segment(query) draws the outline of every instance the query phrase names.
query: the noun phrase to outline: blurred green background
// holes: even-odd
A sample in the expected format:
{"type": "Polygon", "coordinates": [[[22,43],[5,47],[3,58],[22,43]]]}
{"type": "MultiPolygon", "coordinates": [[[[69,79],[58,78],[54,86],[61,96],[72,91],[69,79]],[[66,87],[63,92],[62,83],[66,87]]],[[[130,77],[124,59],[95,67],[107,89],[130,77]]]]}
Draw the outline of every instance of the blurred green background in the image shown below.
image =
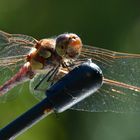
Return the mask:
{"type": "MultiPolygon", "coordinates": [[[[136,53],[140,52],[139,44],[140,44],[140,0],[105,0],[107,1],[99,0],[78,0],[76,1],[72,0],[68,1],[64,0],[42,0],[38,1],[32,0],[0,0],[0,29],[10,33],[18,33],[30,35],[38,39],[54,36],[66,32],[73,32],[79,35],[83,39],[84,44],[88,44],[117,51],[120,51],[132,53],[136,53]]],[[[52,114],[43,120],[26,132],[17,138],[17,140],[31,140],[29,139],[38,140],[78,140],[76,139],[85,140],[140,140],[140,113],[127,113],[123,114],[111,113],[92,113],[73,111],[69,110],[61,114],[52,114]]],[[[28,83],[25,83],[23,92],[16,99],[2,104],[0,104],[0,126],[1,128],[18,116],[30,108],[38,102],[30,93],[28,87],[28,83]]]]}

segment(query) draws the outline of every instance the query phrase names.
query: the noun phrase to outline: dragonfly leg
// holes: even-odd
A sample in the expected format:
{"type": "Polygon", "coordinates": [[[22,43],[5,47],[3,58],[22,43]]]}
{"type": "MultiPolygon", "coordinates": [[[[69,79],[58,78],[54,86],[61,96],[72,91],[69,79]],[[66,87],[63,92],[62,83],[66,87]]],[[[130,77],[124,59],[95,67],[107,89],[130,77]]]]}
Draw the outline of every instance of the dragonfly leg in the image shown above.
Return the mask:
{"type": "Polygon", "coordinates": [[[55,76],[58,72],[59,71],[59,67],[57,67],[52,69],[39,81],[39,82],[34,88],[35,91],[44,91],[44,89],[41,89],[40,86],[44,81],[45,79],[48,84],[48,82],[52,83],[48,86],[50,86],[55,82],[53,80],[55,76]]]}

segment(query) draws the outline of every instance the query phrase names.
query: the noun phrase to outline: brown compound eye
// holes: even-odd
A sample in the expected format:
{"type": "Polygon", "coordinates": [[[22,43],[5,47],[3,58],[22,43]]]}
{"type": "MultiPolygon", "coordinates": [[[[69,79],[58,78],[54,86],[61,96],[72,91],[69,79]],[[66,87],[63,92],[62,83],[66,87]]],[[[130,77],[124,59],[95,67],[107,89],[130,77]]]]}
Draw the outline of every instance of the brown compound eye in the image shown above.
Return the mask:
{"type": "Polygon", "coordinates": [[[59,55],[63,57],[66,55],[67,47],[69,40],[68,36],[65,34],[61,34],[63,35],[59,35],[56,40],[56,50],[59,55]]]}
{"type": "Polygon", "coordinates": [[[80,38],[75,34],[71,33],[67,34],[63,34],[58,36],[56,40],[56,50],[59,55],[63,57],[69,58],[73,58],[77,57],[80,53],[82,48],[82,42],[80,38]]]}

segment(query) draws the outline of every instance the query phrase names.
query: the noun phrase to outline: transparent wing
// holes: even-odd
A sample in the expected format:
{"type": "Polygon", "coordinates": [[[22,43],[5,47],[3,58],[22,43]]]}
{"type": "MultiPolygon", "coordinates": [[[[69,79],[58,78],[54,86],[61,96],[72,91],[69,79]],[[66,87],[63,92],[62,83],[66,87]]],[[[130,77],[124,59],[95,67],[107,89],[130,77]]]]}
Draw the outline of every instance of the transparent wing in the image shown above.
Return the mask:
{"type": "Polygon", "coordinates": [[[140,96],[138,92],[133,91],[133,92],[129,89],[125,89],[120,87],[112,86],[104,84],[101,89],[92,95],[76,105],[71,108],[71,109],[83,111],[94,112],[115,112],[119,113],[128,112],[140,112],[140,104],[139,99],[140,101],[140,96]]]}
{"type": "Polygon", "coordinates": [[[46,74],[39,74],[35,75],[35,76],[30,82],[30,87],[29,85],[30,89],[32,95],[33,93],[33,95],[37,100],[41,100],[45,98],[46,97],[45,92],[46,90],[47,92],[47,88],[48,90],[51,84],[51,81],[48,82],[47,79],[47,77],[45,81],[41,83],[42,84],[38,87],[39,88],[35,90],[35,88],[40,81],[44,78],[46,74]]]}
{"type": "Polygon", "coordinates": [[[0,58],[18,56],[22,56],[28,54],[32,47],[34,47],[34,46],[37,42],[37,40],[30,36],[19,34],[9,34],[2,31],[0,31],[0,58]]]}
{"type": "MultiPolygon", "coordinates": [[[[33,38],[29,36],[20,34],[9,34],[2,31],[0,31],[0,76],[0,85],[1,85],[12,77],[19,69],[25,63],[26,59],[26,57],[29,52],[34,46],[37,41],[33,38]]],[[[1,101],[1,98],[5,98],[6,97],[1,97],[0,99],[1,101]]]]}
{"type": "Polygon", "coordinates": [[[45,92],[55,83],[63,76],[59,75],[61,74],[57,75],[59,72],[59,66],[56,66],[56,67],[48,69],[45,69],[43,73],[44,74],[37,74],[30,82],[30,90],[34,97],[38,99],[39,100],[41,100],[45,98],[46,97],[45,92]]]}
{"type": "Polygon", "coordinates": [[[134,112],[140,111],[140,77],[139,79],[140,73],[140,55],[138,54],[133,54],[121,53],[95,47],[89,46],[84,46],[81,55],[78,61],[82,61],[80,59],[87,58],[92,58],[92,61],[98,65],[102,70],[105,78],[110,79],[107,83],[105,82],[99,91],[95,93],[90,97],[81,102],[72,108],[73,109],[92,112],[96,111],[97,112],[104,112],[108,111],[113,112],[130,112],[136,111],[134,112]],[[116,85],[109,81],[115,81],[116,85]]]}
{"type": "Polygon", "coordinates": [[[4,81],[8,79],[13,75],[19,70],[19,67],[21,67],[25,61],[26,58],[25,58],[29,52],[34,46],[37,41],[33,38],[29,36],[25,35],[17,34],[9,34],[2,31],[0,31],[0,73],[2,73],[4,77],[0,77],[0,83],[1,85],[4,81]]]}

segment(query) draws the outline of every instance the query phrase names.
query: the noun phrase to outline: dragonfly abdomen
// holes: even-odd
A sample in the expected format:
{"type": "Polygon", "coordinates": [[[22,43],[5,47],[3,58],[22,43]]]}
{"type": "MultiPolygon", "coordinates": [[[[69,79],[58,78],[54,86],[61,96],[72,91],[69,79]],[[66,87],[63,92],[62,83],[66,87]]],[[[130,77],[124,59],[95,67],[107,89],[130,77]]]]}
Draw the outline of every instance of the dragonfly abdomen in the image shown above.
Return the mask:
{"type": "Polygon", "coordinates": [[[2,85],[0,87],[0,96],[4,95],[6,93],[13,88],[19,84],[20,84],[31,79],[34,75],[32,71],[31,72],[30,63],[28,62],[26,63],[25,63],[23,67],[21,67],[18,73],[14,75],[11,79],[7,81],[2,85]]]}

